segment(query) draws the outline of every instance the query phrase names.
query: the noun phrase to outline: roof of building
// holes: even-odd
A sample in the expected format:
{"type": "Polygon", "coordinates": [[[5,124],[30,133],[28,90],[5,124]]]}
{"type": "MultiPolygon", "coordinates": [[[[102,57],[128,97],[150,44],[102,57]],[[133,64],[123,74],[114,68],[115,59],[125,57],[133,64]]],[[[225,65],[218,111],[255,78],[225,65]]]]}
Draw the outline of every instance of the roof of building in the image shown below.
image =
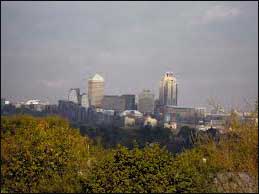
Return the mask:
{"type": "Polygon", "coordinates": [[[204,107],[185,107],[181,106],[169,105],[165,105],[165,107],[179,109],[189,109],[202,110],[206,110],[206,108],[204,107]]]}
{"type": "Polygon", "coordinates": [[[163,81],[166,80],[172,80],[176,81],[176,77],[174,76],[172,72],[166,72],[162,78],[161,80],[163,81]]]}
{"type": "Polygon", "coordinates": [[[91,78],[88,80],[97,81],[104,81],[103,77],[98,74],[96,74],[91,78]]]}
{"type": "Polygon", "coordinates": [[[123,111],[120,115],[121,116],[133,115],[138,117],[142,117],[144,115],[142,113],[136,110],[127,110],[123,111]]]}
{"type": "Polygon", "coordinates": [[[36,99],[31,99],[33,100],[28,100],[25,104],[29,105],[30,104],[39,104],[40,102],[40,100],[36,99]]]}

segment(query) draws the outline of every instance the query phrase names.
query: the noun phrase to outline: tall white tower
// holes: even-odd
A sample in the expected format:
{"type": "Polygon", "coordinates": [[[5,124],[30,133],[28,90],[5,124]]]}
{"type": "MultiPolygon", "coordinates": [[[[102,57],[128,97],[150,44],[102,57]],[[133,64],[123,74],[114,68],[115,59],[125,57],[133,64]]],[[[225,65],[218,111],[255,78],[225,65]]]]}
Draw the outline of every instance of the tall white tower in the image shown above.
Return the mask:
{"type": "Polygon", "coordinates": [[[172,105],[177,106],[177,87],[176,78],[174,77],[172,72],[166,72],[164,76],[163,77],[160,82],[159,95],[159,101],[160,105],[172,105]]]}

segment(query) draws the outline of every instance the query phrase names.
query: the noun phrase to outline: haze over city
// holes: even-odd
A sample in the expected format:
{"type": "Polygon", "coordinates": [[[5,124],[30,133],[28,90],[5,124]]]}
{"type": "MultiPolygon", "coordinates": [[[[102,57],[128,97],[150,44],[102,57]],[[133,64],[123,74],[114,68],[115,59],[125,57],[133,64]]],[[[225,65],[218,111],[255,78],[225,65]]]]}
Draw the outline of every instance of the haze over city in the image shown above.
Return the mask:
{"type": "Polygon", "coordinates": [[[258,95],[258,2],[117,2],[1,2],[1,97],[16,101],[36,98],[54,103],[59,99],[65,99],[70,88],[79,87],[82,91],[86,91],[88,79],[96,73],[102,75],[105,81],[105,94],[138,94],[143,89],[151,89],[158,98],[159,82],[165,72],[169,71],[174,73],[177,79],[179,92],[178,104],[185,106],[206,106],[208,97],[213,97],[227,108],[232,106],[244,108],[244,98],[254,102],[258,95]]]}

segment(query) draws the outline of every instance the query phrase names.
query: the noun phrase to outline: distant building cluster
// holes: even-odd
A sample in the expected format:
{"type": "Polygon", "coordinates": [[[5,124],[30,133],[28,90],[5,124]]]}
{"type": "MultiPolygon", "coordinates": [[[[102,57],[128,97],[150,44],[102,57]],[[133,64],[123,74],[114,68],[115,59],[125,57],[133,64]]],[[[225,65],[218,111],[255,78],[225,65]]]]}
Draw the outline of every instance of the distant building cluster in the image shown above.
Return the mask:
{"type": "MultiPolygon", "coordinates": [[[[5,99],[1,99],[1,115],[5,115],[19,113],[26,113],[38,115],[43,115],[56,114],[66,118],[72,122],[79,123],[85,123],[93,125],[101,125],[121,127],[150,127],[161,126],[170,129],[175,132],[184,126],[187,126],[201,130],[207,130],[212,127],[220,129],[224,128],[229,118],[230,114],[224,112],[222,108],[219,110],[214,110],[210,113],[207,113],[205,108],[198,108],[178,106],[178,84],[176,78],[172,72],[166,72],[162,77],[160,81],[158,99],[155,98],[155,94],[150,89],[143,89],[137,96],[138,101],[136,102],[136,94],[108,95],[104,94],[105,83],[104,78],[98,74],[96,74],[87,81],[86,92],[80,93],[80,88],[72,88],[69,90],[67,100],[59,100],[58,105],[41,102],[40,100],[34,99],[19,103],[11,103],[5,99]]],[[[250,116],[244,115],[242,118],[247,118],[250,116]]]]}

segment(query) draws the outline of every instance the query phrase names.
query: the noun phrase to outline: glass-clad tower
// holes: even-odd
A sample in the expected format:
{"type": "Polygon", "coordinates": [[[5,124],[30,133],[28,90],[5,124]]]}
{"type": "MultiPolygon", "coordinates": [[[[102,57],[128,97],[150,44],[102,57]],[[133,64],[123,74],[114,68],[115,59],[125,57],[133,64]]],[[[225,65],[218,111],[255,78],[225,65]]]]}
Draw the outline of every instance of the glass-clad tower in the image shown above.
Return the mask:
{"type": "Polygon", "coordinates": [[[177,94],[178,90],[177,85],[176,78],[174,77],[172,72],[166,72],[164,76],[163,77],[160,82],[159,95],[159,104],[162,105],[170,105],[177,106],[177,94]]]}

